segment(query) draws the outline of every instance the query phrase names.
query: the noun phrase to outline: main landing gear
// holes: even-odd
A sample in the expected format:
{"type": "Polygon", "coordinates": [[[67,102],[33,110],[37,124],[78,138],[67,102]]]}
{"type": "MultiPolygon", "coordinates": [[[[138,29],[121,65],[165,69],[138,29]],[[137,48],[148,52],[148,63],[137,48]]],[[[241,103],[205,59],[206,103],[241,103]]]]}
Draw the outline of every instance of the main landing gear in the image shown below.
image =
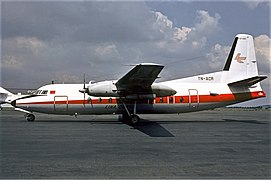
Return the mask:
{"type": "Polygon", "coordinates": [[[140,118],[136,113],[136,102],[135,100],[134,105],[133,114],[130,113],[127,107],[123,101],[121,101],[124,107],[126,112],[124,112],[122,118],[124,123],[125,122],[126,122],[132,125],[135,125],[139,123],[140,122],[140,118]]]}
{"type": "Polygon", "coordinates": [[[35,120],[35,116],[32,114],[25,114],[25,117],[27,121],[32,122],[35,120]]]}

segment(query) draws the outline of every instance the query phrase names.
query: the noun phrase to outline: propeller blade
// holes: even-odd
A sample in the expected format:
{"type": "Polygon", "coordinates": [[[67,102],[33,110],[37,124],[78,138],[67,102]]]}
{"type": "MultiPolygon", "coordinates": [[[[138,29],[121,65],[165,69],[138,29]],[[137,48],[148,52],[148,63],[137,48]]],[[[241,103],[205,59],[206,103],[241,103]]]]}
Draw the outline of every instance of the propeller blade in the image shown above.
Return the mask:
{"type": "Polygon", "coordinates": [[[84,83],[83,87],[84,91],[84,95],[83,104],[85,108],[85,96],[86,90],[85,83],[86,81],[85,76],[85,72],[84,74],[84,83]]]}
{"type": "Polygon", "coordinates": [[[84,92],[84,97],[83,104],[85,108],[85,90],[84,92]]]}
{"type": "Polygon", "coordinates": [[[83,89],[87,89],[85,87],[85,81],[86,83],[85,76],[85,72],[84,75],[84,82],[83,89]]]}

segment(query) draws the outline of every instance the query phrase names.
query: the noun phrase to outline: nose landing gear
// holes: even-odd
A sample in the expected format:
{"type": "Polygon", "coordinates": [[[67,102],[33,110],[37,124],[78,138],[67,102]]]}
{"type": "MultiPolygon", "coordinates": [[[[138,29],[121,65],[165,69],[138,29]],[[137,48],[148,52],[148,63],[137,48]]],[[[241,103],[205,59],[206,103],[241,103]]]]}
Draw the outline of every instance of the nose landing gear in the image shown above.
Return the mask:
{"type": "Polygon", "coordinates": [[[130,116],[130,120],[131,124],[135,125],[139,123],[140,121],[140,117],[138,115],[134,114],[130,116]]]}
{"type": "Polygon", "coordinates": [[[25,117],[27,121],[32,122],[35,120],[35,116],[32,114],[26,114],[25,117]]]}

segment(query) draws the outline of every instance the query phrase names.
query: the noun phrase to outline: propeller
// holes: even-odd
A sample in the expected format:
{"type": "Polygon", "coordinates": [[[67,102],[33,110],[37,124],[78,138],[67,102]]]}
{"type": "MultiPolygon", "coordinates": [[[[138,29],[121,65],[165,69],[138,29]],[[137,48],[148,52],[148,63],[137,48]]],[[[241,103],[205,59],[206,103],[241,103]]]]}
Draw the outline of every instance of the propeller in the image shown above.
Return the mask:
{"type": "Polygon", "coordinates": [[[79,89],[79,93],[80,92],[84,94],[83,104],[85,108],[85,95],[88,90],[88,88],[86,88],[86,85],[85,72],[83,78],[84,78],[83,82],[84,80],[83,89],[79,89]]]}
{"type": "Polygon", "coordinates": [[[84,92],[84,97],[83,104],[85,108],[85,95],[86,91],[85,82],[86,81],[85,78],[85,72],[84,74],[84,82],[83,86],[84,92]]]}

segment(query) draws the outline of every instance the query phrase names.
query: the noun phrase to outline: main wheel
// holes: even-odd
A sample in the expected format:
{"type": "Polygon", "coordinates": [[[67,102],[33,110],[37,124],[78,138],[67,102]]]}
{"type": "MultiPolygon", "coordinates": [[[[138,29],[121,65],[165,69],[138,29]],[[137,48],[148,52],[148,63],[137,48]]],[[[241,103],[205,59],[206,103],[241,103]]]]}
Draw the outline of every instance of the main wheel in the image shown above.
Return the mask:
{"type": "Polygon", "coordinates": [[[132,114],[134,115],[131,115],[130,119],[130,123],[133,125],[135,125],[139,123],[140,121],[140,117],[138,115],[132,114]]]}
{"type": "Polygon", "coordinates": [[[26,116],[26,120],[30,122],[33,122],[35,120],[35,116],[32,114],[27,114],[26,116]]]}

